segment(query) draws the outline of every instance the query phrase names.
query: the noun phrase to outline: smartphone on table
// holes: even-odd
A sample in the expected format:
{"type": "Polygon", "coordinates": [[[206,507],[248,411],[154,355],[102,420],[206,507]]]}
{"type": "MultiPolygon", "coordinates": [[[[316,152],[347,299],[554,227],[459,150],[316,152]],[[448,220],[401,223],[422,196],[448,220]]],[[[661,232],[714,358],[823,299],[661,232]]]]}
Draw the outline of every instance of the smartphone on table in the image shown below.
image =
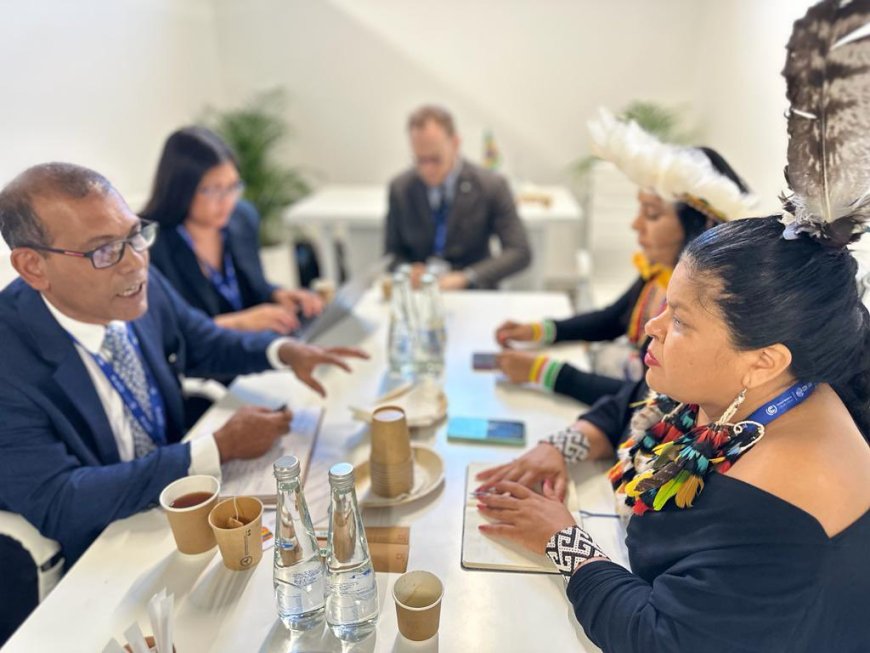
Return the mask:
{"type": "Polygon", "coordinates": [[[471,441],[483,444],[496,444],[514,446],[525,446],[525,423],[518,421],[469,417],[453,417],[448,420],[447,435],[448,441],[471,441]]]}

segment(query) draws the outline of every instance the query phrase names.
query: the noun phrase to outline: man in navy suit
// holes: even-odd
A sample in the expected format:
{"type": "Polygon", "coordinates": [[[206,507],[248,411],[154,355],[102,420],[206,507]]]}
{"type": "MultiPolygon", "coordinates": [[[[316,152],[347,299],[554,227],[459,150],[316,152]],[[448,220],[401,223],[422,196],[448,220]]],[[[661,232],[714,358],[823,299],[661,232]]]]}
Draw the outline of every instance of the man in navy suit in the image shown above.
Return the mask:
{"type": "Polygon", "coordinates": [[[527,268],[532,258],[527,232],[517,212],[512,193],[503,177],[464,160],[460,153],[460,140],[451,114],[440,106],[425,105],[412,113],[408,121],[408,132],[415,165],[392,180],[389,187],[389,204],[385,228],[385,250],[396,262],[412,263],[412,280],[427,266],[448,268],[438,281],[442,289],[455,290],[468,288],[495,289],[500,281],[527,268]],[[497,255],[491,251],[490,242],[494,235],[499,240],[501,251],[497,255]]]}
{"type": "Polygon", "coordinates": [[[0,192],[0,231],[12,250],[12,263],[21,277],[0,293],[0,509],[22,514],[44,535],[60,542],[68,565],[75,561],[109,523],[153,505],[167,483],[191,473],[218,473],[222,461],[261,456],[288,427],[292,413],[247,407],[237,412],[222,428],[189,444],[179,442],[184,434],[179,375],[240,374],[285,367],[320,394],[325,391],[312,374],[316,365],[327,364],[349,369],[342,358],[365,356],[352,348],[320,349],[267,333],[245,333],[220,329],[204,314],[189,307],[155,269],[149,270],[147,249],[154,242],[156,227],[141,221],[102,175],[72,164],[53,163],[37,166],[24,172],[0,192]]]}

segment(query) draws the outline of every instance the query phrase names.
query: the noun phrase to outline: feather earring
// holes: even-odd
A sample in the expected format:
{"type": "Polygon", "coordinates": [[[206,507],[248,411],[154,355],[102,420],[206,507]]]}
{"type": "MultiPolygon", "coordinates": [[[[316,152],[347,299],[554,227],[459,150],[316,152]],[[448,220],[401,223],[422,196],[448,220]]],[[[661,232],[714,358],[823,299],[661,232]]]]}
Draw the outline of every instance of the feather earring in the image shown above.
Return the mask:
{"type": "Polygon", "coordinates": [[[870,122],[866,99],[870,93],[870,0],[826,0],[812,7],[804,17],[796,22],[788,47],[787,61],[783,73],[787,85],[789,146],[785,174],[791,193],[782,197],[785,212],[781,221],[787,226],[782,236],[792,240],[804,232],[840,248],[860,237],[870,216],[870,122]]]}
{"type": "Polygon", "coordinates": [[[728,423],[740,406],[745,400],[747,388],[743,388],[718,420],[717,419],[716,425],[720,426],[728,423]]]}

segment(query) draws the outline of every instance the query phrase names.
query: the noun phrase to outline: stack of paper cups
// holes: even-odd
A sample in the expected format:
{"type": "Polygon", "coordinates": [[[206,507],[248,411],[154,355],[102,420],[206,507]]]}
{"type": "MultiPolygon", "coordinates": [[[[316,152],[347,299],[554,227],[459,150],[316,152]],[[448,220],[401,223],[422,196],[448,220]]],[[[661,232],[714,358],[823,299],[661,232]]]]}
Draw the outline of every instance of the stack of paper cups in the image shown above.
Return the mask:
{"type": "Polygon", "coordinates": [[[372,441],[370,458],[371,482],[371,490],[379,496],[392,498],[410,492],[413,486],[413,456],[410,444],[410,435],[404,411],[397,406],[384,406],[375,410],[372,415],[371,433],[372,441]]]}

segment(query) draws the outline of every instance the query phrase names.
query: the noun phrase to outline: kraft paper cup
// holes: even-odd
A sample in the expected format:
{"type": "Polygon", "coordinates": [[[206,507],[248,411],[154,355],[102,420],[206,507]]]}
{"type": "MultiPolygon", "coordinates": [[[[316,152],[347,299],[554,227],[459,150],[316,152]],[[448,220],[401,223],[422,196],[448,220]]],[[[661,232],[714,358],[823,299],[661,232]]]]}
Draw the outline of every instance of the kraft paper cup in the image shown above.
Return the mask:
{"type": "Polygon", "coordinates": [[[388,302],[391,300],[392,296],[393,283],[393,279],[392,275],[388,274],[384,274],[381,278],[381,287],[383,299],[388,302]]]}
{"type": "Polygon", "coordinates": [[[225,566],[232,570],[244,570],[254,567],[262,557],[262,542],[261,535],[263,503],[255,497],[240,496],[223,500],[215,506],[209,515],[208,520],[214,533],[225,566]],[[237,506],[240,521],[245,522],[243,526],[228,527],[228,520],[236,515],[237,506]]]}
{"type": "Polygon", "coordinates": [[[401,407],[387,405],[379,407],[372,413],[371,434],[371,448],[370,461],[384,465],[404,463],[412,456],[410,441],[410,434],[404,411],[401,407]]]}
{"type": "Polygon", "coordinates": [[[186,554],[199,554],[214,548],[216,541],[208,520],[209,514],[217,504],[220,484],[216,478],[208,475],[195,475],[178,479],[164,488],[160,495],[159,501],[168,519],[179,552],[186,554]],[[174,508],[170,505],[179,498],[193,492],[210,492],[210,498],[199,504],[186,508],[174,508]]]}
{"type": "Polygon", "coordinates": [[[396,607],[399,632],[406,638],[413,641],[422,641],[431,638],[438,632],[443,591],[443,585],[440,579],[432,573],[418,570],[405,573],[395,581],[392,592],[396,607]]]}
{"type": "MultiPolygon", "coordinates": [[[[149,636],[145,636],[146,645],[147,645],[150,651],[156,651],[156,642],[153,636],[147,635],[149,636]]],[[[126,644],[124,648],[127,652],[132,653],[132,649],[130,645],[126,644]]],[[[175,647],[173,644],[173,652],[177,652],[175,647]]]]}
{"type": "Polygon", "coordinates": [[[370,470],[371,488],[374,493],[383,497],[392,498],[410,492],[413,486],[414,477],[413,472],[413,457],[402,463],[383,465],[370,460],[370,470]]]}
{"type": "Polygon", "coordinates": [[[335,282],[330,279],[318,278],[312,281],[311,287],[314,292],[320,296],[324,304],[329,304],[334,300],[336,293],[336,287],[335,282]]]}

